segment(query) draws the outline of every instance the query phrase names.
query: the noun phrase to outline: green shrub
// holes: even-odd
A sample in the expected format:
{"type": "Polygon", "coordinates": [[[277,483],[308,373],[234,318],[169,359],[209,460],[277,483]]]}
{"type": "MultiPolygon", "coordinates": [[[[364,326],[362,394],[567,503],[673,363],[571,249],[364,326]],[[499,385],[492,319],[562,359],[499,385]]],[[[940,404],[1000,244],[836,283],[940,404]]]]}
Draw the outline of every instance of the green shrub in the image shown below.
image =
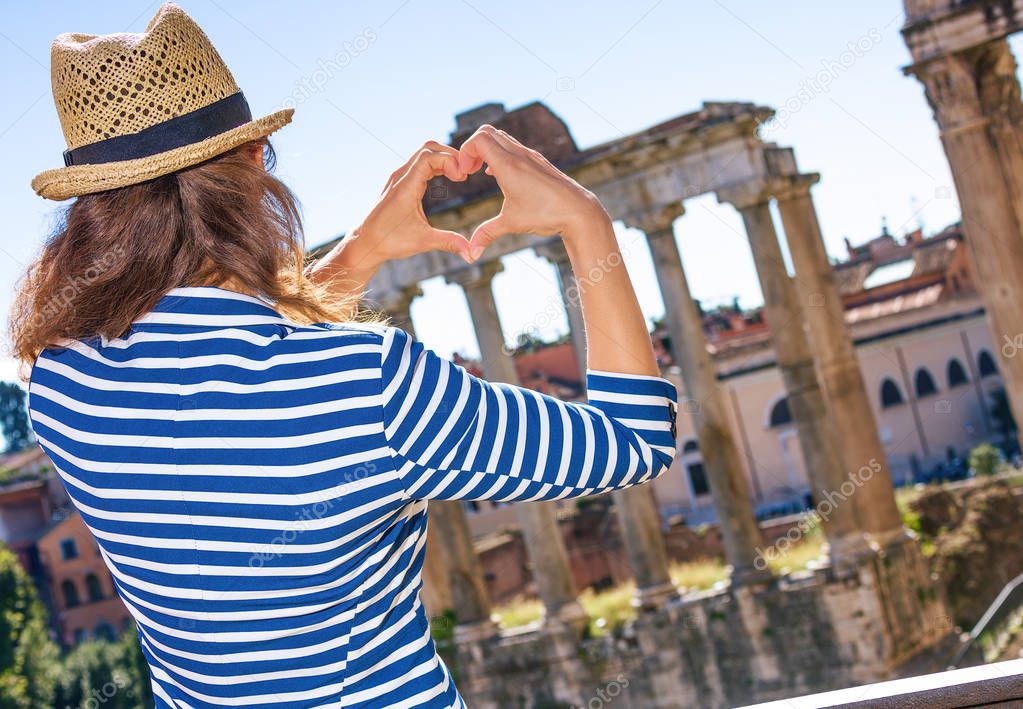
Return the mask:
{"type": "Polygon", "coordinates": [[[1002,462],[1002,456],[998,449],[989,444],[985,443],[977,446],[970,452],[969,461],[970,466],[977,476],[988,476],[993,475],[1000,469],[1002,462]]]}

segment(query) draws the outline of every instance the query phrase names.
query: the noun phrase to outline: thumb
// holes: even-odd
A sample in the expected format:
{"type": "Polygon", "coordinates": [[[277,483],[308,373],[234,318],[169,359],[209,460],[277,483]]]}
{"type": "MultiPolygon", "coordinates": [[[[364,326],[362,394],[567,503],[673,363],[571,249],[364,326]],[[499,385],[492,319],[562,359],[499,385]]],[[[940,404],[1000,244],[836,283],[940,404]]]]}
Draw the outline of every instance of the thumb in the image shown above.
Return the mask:
{"type": "Polygon", "coordinates": [[[481,223],[473,232],[469,241],[469,254],[472,261],[476,260],[489,245],[505,234],[514,233],[518,230],[513,226],[508,216],[503,211],[496,216],[481,223]]]}
{"type": "Polygon", "coordinates": [[[431,228],[426,234],[423,240],[423,244],[428,250],[443,251],[461,256],[464,259],[468,260],[469,242],[462,234],[456,232],[431,228]]]}

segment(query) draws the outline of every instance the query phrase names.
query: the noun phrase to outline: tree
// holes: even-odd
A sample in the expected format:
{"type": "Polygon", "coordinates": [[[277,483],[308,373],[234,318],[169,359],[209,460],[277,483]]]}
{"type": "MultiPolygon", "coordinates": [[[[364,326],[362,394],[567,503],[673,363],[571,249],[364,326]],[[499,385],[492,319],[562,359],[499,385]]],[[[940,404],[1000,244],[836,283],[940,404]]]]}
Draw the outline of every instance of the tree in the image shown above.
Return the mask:
{"type": "Polygon", "coordinates": [[[116,642],[93,640],[78,644],[64,659],[62,670],[55,697],[55,707],[90,707],[101,706],[105,709],[142,709],[153,705],[149,673],[140,649],[136,634],[128,631],[116,642]]]}
{"type": "Polygon", "coordinates": [[[45,608],[39,599],[34,585],[11,551],[0,544],[0,709],[30,709],[53,706],[54,690],[58,669],[59,649],[49,637],[45,608]]]}
{"type": "Polygon", "coordinates": [[[15,452],[25,448],[32,443],[32,436],[27,409],[25,404],[26,392],[17,383],[7,382],[0,382],[0,425],[3,429],[3,434],[6,441],[6,452],[15,452]]]}

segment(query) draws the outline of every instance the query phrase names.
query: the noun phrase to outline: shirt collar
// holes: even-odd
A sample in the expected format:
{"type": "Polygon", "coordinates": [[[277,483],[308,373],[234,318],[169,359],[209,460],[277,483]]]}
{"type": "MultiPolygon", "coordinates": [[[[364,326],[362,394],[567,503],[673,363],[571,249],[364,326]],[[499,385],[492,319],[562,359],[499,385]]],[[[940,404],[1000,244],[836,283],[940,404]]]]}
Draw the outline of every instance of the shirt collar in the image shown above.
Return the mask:
{"type": "Polygon", "coordinates": [[[170,325],[204,327],[226,327],[264,325],[295,325],[274,309],[272,301],[213,286],[175,288],[167,292],[150,312],[136,320],[134,324],[151,325],[170,325]]]}

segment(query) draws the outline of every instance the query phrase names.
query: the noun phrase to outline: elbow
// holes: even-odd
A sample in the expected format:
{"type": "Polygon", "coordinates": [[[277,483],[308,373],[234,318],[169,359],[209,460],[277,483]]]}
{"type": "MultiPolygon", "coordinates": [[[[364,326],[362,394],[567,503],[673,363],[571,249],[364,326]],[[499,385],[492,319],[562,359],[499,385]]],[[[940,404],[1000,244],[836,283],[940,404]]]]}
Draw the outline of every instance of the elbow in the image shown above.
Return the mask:
{"type": "Polygon", "coordinates": [[[669,448],[657,448],[653,449],[653,464],[650,479],[654,479],[660,476],[670,469],[676,454],[676,448],[673,446],[669,448]]]}

